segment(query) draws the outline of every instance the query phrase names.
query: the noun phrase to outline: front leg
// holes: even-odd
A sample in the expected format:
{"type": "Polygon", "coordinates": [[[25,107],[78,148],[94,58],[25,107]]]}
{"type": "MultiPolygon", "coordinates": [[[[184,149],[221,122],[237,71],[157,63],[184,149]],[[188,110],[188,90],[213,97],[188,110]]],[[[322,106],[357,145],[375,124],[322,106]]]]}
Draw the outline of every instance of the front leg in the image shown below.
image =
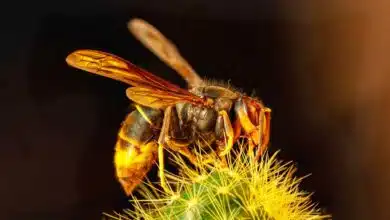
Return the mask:
{"type": "Polygon", "coordinates": [[[259,112],[259,120],[260,118],[259,125],[261,126],[262,132],[261,140],[261,144],[257,149],[255,160],[258,160],[260,157],[265,151],[268,145],[270,137],[270,127],[271,113],[271,109],[267,108],[261,108],[259,112]]]}
{"type": "MultiPolygon", "coordinates": [[[[238,118],[243,129],[248,137],[249,145],[248,153],[251,157],[255,157],[257,160],[261,155],[265,151],[269,141],[269,136],[270,114],[271,110],[262,106],[258,111],[258,115],[252,120],[251,119],[248,113],[247,106],[241,98],[235,104],[235,111],[238,118]],[[256,146],[257,148],[256,157],[253,151],[256,146]],[[258,122],[258,125],[253,124],[252,121],[256,121],[258,122]]],[[[250,115],[254,115],[252,111],[250,115]]]]}

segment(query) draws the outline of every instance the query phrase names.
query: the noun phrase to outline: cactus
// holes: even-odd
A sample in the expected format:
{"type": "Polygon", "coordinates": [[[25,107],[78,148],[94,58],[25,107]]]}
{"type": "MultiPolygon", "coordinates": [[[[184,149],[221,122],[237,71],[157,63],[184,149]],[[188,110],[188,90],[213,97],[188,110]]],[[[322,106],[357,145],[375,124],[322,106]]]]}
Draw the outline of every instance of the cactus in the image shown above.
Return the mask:
{"type": "MultiPolygon", "coordinates": [[[[172,189],[172,193],[163,192],[149,182],[146,182],[137,189],[145,199],[140,199],[133,196],[131,201],[135,209],[112,215],[104,214],[110,219],[142,219],[149,220],[153,219],[166,220],[171,219],[184,220],[251,219],[273,219],[278,220],[291,219],[295,220],[320,219],[330,219],[330,215],[323,215],[320,209],[310,199],[311,194],[301,191],[298,187],[303,178],[298,178],[293,176],[296,170],[295,166],[290,162],[282,162],[277,159],[278,152],[269,157],[266,153],[260,161],[255,162],[241,150],[228,155],[225,166],[220,165],[212,166],[206,164],[195,168],[189,165],[181,157],[173,155],[173,160],[180,169],[180,174],[168,173],[169,185],[172,189]]],[[[202,158],[198,157],[199,162],[202,162],[202,158]]]]}

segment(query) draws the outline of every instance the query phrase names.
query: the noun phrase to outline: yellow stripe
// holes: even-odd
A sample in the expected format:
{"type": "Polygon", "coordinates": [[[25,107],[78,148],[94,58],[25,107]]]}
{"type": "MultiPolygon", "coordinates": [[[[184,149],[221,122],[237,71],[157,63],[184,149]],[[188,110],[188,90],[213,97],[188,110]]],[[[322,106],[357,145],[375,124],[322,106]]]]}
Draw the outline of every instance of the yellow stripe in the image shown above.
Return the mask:
{"type": "Polygon", "coordinates": [[[138,110],[144,119],[151,125],[153,125],[152,121],[150,119],[145,113],[142,108],[143,107],[138,106],[140,105],[135,105],[137,110],[138,110]]]}
{"type": "Polygon", "coordinates": [[[136,146],[140,146],[141,144],[140,142],[124,134],[123,129],[124,131],[123,127],[118,133],[118,137],[123,140],[130,143],[131,144],[136,146]]]}

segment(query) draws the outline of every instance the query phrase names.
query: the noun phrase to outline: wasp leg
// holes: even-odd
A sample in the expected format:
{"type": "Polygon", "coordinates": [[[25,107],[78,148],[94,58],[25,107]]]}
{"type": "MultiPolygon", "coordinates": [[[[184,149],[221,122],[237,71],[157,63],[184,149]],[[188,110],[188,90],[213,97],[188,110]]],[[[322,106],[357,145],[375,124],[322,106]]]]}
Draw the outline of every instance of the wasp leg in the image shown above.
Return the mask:
{"type": "Polygon", "coordinates": [[[236,114],[239,119],[241,125],[245,132],[248,136],[249,145],[248,154],[250,156],[253,158],[255,156],[253,151],[255,147],[255,146],[259,146],[261,143],[262,131],[261,125],[259,126],[254,125],[250,119],[248,113],[246,104],[244,103],[242,99],[240,99],[236,101],[235,106],[235,110],[236,114]]]}
{"type": "Polygon", "coordinates": [[[185,143],[173,138],[170,134],[172,134],[172,122],[175,116],[174,113],[173,108],[174,107],[170,106],[165,109],[163,122],[158,142],[158,150],[159,172],[162,187],[167,193],[171,192],[167,185],[164,170],[164,155],[163,151],[164,147],[171,149],[176,152],[178,152],[188,158],[194,165],[198,166],[196,154],[195,156],[187,147],[190,143],[185,143]]]}
{"type": "Polygon", "coordinates": [[[188,146],[192,143],[189,141],[185,141],[175,138],[171,136],[166,136],[165,141],[166,145],[171,149],[176,152],[178,152],[184,156],[192,163],[197,166],[198,166],[197,158],[188,148],[188,146]]]}
{"type": "Polygon", "coordinates": [[[267,108],[261,108],[259,114],[260,124],[262,128],[262,138],[260,147],[258,147],[255,158],[255,160],[258,160],[260,158],[267,148],[269,142],[270,136],[270,129],[271,113],[271,109],[267,108]]]}
{"type": "Polygon", "coordinates": [[[171,105],[165,109],[163,122],[160,134],[158,141],[158,153],[159,173],[161,185],[164,191],[168,193],[172,192],[170,191],[168,187],[165,176],[164,156],[164,152],[165,140],[167,135],[169,131],[170,121],[172,109],[171,105]]]}
{"type": "Polygon", "coordinates": [[[222,157],[229,153],[233,146],[234,135],[234,131],[231,122],[227,113],[225,110],[219,112],[219,115],[217,120],[216,129],[216,133],[217,133],[219,137],[223,137],[225,139],[223,145],[223,149],[220,153],[219,151],[219,156],[222,157]]]}
{"type": "Polygon", "coordinates": [[[233,143],[237,143],[236,142],[239,138],[241,134],[242,128],[241,123],[240,125],[240,121],[237,117],[233,123],[233,128],[234,134],[233,143]]]}
{"type": "Polygon", "coordinates": [[[194,153],[189,150],[188,147],[191,143],[192,142],[184,142],[180,140],[170,136],[166,136],[166,143],[169,148],[175,151],[186,157],[192,164],[198,167],[202,167],[202,165],[215,162],[215,157],[209,156],[211,157],[203,156],[201,160],[201,162],[194,153]]]}
{"type": "Polygon", "coordinates": [[[180,125],[177,109],[173,106],[171,112],[169,116],[170,121],[170,125],[167,132],[169,132],[165,137],[165,143],[172,151],[177,152],[178,152],[184,156],[192,163],[197,166],[197,158],[188,148],[188,146],[192,143],[193,139],[192,138],[188,138],[188,134],[185,129],[181,128],[180,125]]]}

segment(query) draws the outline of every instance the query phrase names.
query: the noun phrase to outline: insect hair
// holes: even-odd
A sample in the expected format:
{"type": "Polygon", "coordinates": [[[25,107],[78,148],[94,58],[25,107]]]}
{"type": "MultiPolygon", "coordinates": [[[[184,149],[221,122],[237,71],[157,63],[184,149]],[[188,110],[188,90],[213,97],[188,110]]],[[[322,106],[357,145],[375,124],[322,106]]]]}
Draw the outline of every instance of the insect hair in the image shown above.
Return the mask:
{"type": "Polygon", "coordinates": [[[227,80],[223,80],[213,79],[205,77],[204,79],[203,77],[204,84],[207,86],[218,86],[223,87],[237,93],[244,94],[245,94],[241,88],[235,87],[235,86],[231,84],[230,79],[226,81],[227,80]]]}

